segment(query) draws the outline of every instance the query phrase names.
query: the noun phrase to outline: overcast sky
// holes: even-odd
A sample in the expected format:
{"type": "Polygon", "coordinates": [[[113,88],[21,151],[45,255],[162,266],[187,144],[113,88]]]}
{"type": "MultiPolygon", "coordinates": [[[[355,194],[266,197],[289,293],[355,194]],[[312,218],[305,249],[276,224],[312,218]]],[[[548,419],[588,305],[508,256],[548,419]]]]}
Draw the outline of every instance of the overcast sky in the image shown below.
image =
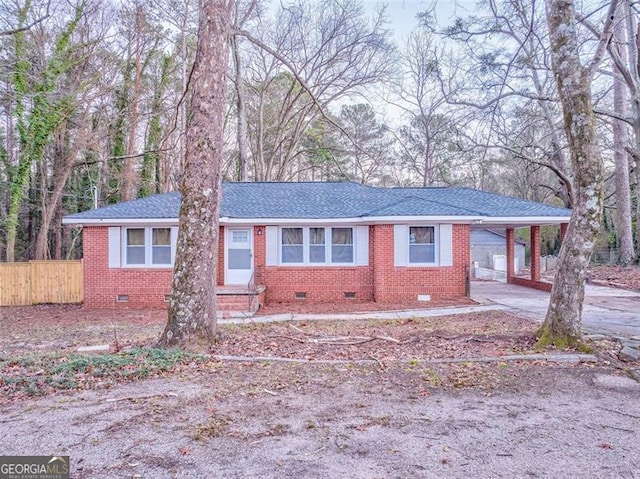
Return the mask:
{"type": "Polygon", "coordinates": [[[429,1],[421,0],[394,0],[388,1],[368,0],[364,0],[365,8],[373,10],[382,5],[387,5],[387,11],[391,19],[397,44],[417,25],[416,14],[423,11],[428,10],[434,5],[438,23],[443,26],[450,24],[455,17],[468,15],[474,9],[477,2],[474,0],[433,0],[429,1]]]}

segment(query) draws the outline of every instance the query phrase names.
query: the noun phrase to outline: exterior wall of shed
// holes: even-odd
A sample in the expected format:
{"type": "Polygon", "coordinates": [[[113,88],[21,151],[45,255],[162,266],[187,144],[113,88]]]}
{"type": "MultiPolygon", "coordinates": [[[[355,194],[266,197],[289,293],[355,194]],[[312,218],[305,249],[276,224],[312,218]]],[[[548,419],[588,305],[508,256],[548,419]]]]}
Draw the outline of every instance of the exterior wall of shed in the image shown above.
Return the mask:
{"type": "MultiPolygon", "coordinates": [[[[265,226],[257,225],[253,227],[254,235],[254,284],[266,286],[265,302],[287,302],[302,301],[309,303],[373,301],[387,303],[418,300],[418,295],[428,295],[434,299],[462,297],[466,294],[467,278],[470,261],[470,225],[453,225],[453,265],[445,267],[394,266],[394,225],[377,225],[369,227],[369,264],[365,266],[336,267],[332,266],[315,267],[303,266],[266,266],[266,243],[265,226]],[[305,299],[296,299],[296,293],[305,293],[305,299]],[[346,298],[344,293],[355,293],[355,298],[346,298]]],[[[146,307],[167,308],[165,296],[169,294],[172,274],[172,268],[108,268],[108,227],[84,227],[85,305],[92,308],[146,307]],[[118,295],[128,295],[128,302],[117,302],[118,295]]],[[[217,284],[224,285],[224,230],[221,226],[217,284]]]]}
{"type": "MultiPolygon", "coordinates": [[[[506,238],[486,230],[475,230],[471,232],[471,263],[477,262],[479,267],[492,269],[494,268],[493,259],[493,255],[506,255],[507,250],[506,245],[506,238]]],[[[519,268],[524,268],[526,263],[525,254],[525,246],[519,243],[515,243],[515,253],[516,263],[519,268]]]]}

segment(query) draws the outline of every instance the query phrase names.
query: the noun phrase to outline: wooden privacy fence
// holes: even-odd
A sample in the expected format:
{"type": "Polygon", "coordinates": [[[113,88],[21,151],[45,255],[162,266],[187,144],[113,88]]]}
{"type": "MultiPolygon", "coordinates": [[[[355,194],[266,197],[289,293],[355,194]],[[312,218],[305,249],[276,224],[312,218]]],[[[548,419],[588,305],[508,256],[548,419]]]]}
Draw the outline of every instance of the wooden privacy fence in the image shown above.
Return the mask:
{"type": "Polygon", "coordinates": [[[83,285],[83,267],[81,259],[76,261],[34,261],[22,263],[0,263],[0,306],[16,306],[49,303],[78,303],[83,301],[84,294],[83,285]]]}

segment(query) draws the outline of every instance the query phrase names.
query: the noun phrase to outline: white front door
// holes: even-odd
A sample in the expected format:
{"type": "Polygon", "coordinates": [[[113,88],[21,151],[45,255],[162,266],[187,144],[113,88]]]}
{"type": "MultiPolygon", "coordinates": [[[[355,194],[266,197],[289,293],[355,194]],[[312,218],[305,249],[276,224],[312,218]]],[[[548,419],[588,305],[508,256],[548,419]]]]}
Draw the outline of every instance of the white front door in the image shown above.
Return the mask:
{"type": "Polygon", "coordinates": [[[225,230],[225,284],[232,285],[247,285],[250,281],[253,270],[253,255],[252,228],[227,228],[225,230]]]}

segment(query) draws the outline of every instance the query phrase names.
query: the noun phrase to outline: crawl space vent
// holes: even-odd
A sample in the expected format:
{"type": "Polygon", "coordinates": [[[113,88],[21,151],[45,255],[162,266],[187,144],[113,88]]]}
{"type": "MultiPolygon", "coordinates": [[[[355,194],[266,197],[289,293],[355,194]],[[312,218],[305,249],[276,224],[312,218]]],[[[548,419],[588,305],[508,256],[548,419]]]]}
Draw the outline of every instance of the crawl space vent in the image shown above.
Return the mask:
{"type": "Polygon", "coordinates": [[[129,296],[127,295],[118,295],[116,300],[118,301],[116,302],[128,302],[129,300],[129,296]]]}
{"type": "Polygon", "coordinates": [[[307,297],[307,293],[305,292],[295,292],[295,298],[298,299],[305,299],[307,297]]]}
{"type": "Polygon", "coordinates": [[[345,292],[344,295],[345,298],[348,299],[355,299],[356,297],[356,292],[345,292]]]}

